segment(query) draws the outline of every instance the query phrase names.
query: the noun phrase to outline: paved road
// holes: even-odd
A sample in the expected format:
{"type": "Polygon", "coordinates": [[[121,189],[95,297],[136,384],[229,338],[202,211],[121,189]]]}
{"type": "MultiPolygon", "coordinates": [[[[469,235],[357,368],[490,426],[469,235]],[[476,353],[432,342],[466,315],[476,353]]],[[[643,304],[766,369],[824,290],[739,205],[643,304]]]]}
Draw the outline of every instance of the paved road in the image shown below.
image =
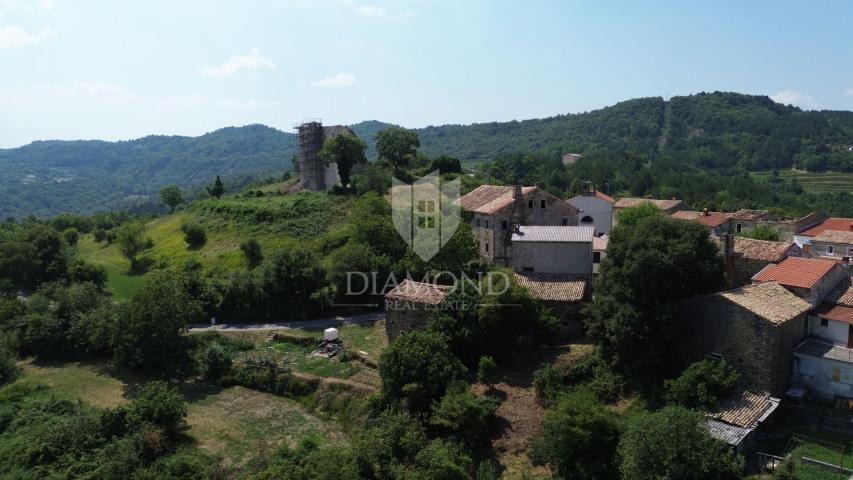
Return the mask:
{"type": "MultiPolygon", "coordinates": [[[[340,326],[346,324],[350,324],[373,323],[384,318],[384,313],[371,313],[349,316],[340,316],[321,319],[297,321],[291,321],[268,323],[243,323],[217,324],[215,327],[216,331],[240,331],[271,330],[293,328],[322,329],[340,326]]],[[[189,331],[210,331],[212,327],[208,324],[190,324],[189,331]]]]}

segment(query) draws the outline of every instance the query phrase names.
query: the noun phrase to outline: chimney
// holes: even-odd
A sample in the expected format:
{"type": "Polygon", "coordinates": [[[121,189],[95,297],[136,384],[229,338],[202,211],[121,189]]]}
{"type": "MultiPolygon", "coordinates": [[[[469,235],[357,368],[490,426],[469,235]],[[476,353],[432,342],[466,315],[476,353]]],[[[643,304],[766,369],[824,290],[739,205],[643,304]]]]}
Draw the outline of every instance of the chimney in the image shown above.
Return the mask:
{"type": "Polygon", "coordinates": [[[723,234],[722,237],[724,254],[727,258],[732,256],[734,253],[734,240],[732,234],[723,234]]]}
{"type": "Polygon", "coordinates": [[[703,208],[702,212],[702,216],[709,216],[709,212],[708,208],[703,208]]]}
{"type": "Polygon", "coordinates": [[[522,197],[522,189],[521,185],[513,185],[513,200],[518,201],[520,201],[522,197]]]}

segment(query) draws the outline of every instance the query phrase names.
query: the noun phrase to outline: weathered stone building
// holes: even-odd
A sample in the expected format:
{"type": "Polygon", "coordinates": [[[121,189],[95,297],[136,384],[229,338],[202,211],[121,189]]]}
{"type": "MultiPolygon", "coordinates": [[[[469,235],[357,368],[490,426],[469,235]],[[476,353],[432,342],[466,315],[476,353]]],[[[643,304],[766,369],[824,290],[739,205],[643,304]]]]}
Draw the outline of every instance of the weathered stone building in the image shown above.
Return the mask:
{"type": "Polygon", "coordinates": [[[591,296],[589,277],[579,275],[563,274],[529,273],[515,273],[515,279],[518,284],[528,290],[531,296],[550,309],[558,319],[562,335],[569,338],[583,335],[583,324],[579,314],[582,302],[591,296]]]}
{"type": "Polygon", "coordinates": [[[300,180],[303,188],[307,190],[318,191],[323,191],[340,184],[340,178],[338,174],[337,164],[333,162],[327,164],[318,155],[326,140],[335,136],[343,134],[356,135],[349,127],[337,125],[325,127],[318,121],[307,121],[297,126],[298,138],[298,156],[300,180]]]}
{"type": "Polygon", "coordinates": [[[748,388],[765,392],[775,396],[783,395],[791,383],[793,351],[806,334],[806,316],[811,307],[808,303],[775,282],[767,282],[687,300],[682,305],[682,317],[688,333],[687,351],[698,360],[707,356],[724,359],[741,373],[741,382],[748,388]]]}
{"type": "Polygon", "coordinates": [[[853,266],[853,225],[850,231],[826,230],[814,237],[811,241],[811,254],[816,258],[820,258],[835,261],[847,266],[853,266]]]}
{"type": "Polygon", "coordinates": [[[752,239],[744,237],[737,237],[730,235],[712,236],[712,240],[719,246],[721,255],[726,259],[726,277],[730,288],[738,288],[752,283],[752,277],[770,264],[778,263],[790,256],[801,256],[803,251],[792,242],[778,242],[752,239]]]}
{"type": "Polygon", "coordinates": [[[472,228],[479,244],[480,258],[486,262],[510,266],[512,254],[511,236],[515,225],[537,225],[568,226],[577,224],[577,210],[566,202],[537,187],[483,185],[463,196],[457,201],[462,209],[472,214],[472,228]]]}
{"type": "Polygon", "coordinates": [[[440,307],[447,291],[447,287],[431,284],[413,281],[406,279],[385,295],[385,304],[386,332],[389,342],[394,340],[404,333],[424,328],[436,310],[440,307]]]}

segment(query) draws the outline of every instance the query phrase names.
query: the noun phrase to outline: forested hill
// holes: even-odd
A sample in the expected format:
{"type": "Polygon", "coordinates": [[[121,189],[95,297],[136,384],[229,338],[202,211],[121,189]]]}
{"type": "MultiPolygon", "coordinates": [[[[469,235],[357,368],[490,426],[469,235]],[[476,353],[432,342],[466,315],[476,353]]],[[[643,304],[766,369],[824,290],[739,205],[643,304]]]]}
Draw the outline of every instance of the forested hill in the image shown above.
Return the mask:
{"type": "MultiPolygon", "coordinates": [[[[678,97],[666,101],[658,97],[629,100],[595,111],[532,120],[461,125],[432,126],[418,129],[423,153],[431,157],[445,153],[473,163],[515,153],[538,153],[555,158],[567,152],[593,154],[600,158],[631,152],[648,163],[664,155],[706,169],[740,167],[751,171],[794,167],[816,171],[853,171],[853,112],[807,111],[774,103],[769,97],[717,92],[678,97]]],[[[267,175],[289,169],[295,148],[295,135],[260,125],[226,128],[198,137],[150,137],[124,142],[78,141],[39,141],[17,149],[0,150],[0,216],[49,215],[68,210],[84,212],[121,208],[144,196],[155,195],[161,186],[172,183],[185,187],[198,187],[218,174],[227,177],[267,175]]],[[[368,157],[375,158],[374,133],[391,125],[373,120],[351,125],[354,131],[369,142],[368,157]]]]}

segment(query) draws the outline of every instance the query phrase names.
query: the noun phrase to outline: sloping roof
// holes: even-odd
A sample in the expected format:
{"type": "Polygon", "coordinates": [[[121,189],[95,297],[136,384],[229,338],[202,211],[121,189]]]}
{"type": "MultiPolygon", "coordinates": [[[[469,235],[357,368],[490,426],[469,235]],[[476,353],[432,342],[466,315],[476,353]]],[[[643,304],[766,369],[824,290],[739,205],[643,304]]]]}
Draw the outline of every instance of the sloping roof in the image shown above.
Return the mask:
{"type": "Polygon", "coordinates": [[[780,324],[794,318],[811,309],[811,304],[798,297],[774,281],[745,286],[741,288],[716,294],[764,318],[773,323],[780,324]]]}
{"type": "Polygon", "coordinates": [[[599,252],[606,251],[609,241],[609,236],[605,234],[600,237],[593,237],[593,251],[599,252]]]}
{"type": "MultiPolygon", "coordinates": [[[[463,210],[479,213],[488,214],[493,214],[512,204],[513,186],[481,185],[467,194],[459,198],[457,201],[463,210]]],[[[522,187],[522,197],[523,197],[538,190],[538,187],[532,186],[522,187]]]]}
{"type": "Polygon", "coordinates": [[[797,233],[797,235],[812,237],[815,237],[827,230],[846,231],[850,231],[853,227],[853,219],[849,218],[842,218],[834,217],[826,220],[817,225],[811,227],[803,231],[797,233]]]}
{"type": "Polygon", "coordinates": [[[764,218],[769,215],[769,211],[765,210],[740,209],[732,214],[733,218],[741,220],[756,221],[764,218]]]}
{"type": "MultiPolygon", "coordinates": [[[[763,240],[759,240],[743,237],[734,237],[734,253],[739,254],[744,259],[772,262],[776,263],[783,260],[787,257],[790,250],[795,244],[792,242],[780,242],[763,240]]],[[[712,236],[712,240],[720,246],[722,245],[721,237],[716,236],[712,236]]]]}
{"type": "Polygon", "coordinates": [[[847,277],[840,282],[827,296],[825,299],[826,302],[853,307],[853,277],[847,277]]]}
{"type": "Polygon", "coordinates": [[[712,436],[733,445],[739,445],[748,434],[756,428],[774,412],[781,401],[767,394],[739,389],[723,401],[716,411],[706,413],[707,425],[712,436]]]}
{"type": "Polygon", "coordinates": [[[394,300],[408,301],[427,304],[436,305],[441,303],[449,287],[413,281],[406,279],[395,287],[385,295],[385,299],[394,300]]]}
{"type": "Polygon", "coordinates": [[[596,190],[595,192],[595,196],[601,199],[606,201],[611,204],[615,203],[615,200],[610,196],[601,192],[596,190]]]}
{"type": "Polygon", "coordinates": [[[784,285],[802,288],[811,288],[834,267],[836,263],[828,260],[794,257],[789,257],[779,263],[769,265],[756,274],[752,279],[759,282],[774,281],[784,285]]]}
{"type": "Polygon", "coordinates": [[[324,126],[323,129],[325,138],[330,138],[342,134],[346,134],[355,135],[354,131],[349,128],[349,127],[341,125],[336,125],[332,126],[324,126]]]}
{"type": "Polygon", "coordinates": [[[821,242],[841,244],[848,244],[853,245],[853,231],[825,230],[812,239],[813,242],[821,242]]]}
{"type": "Polygon", "coordinates": [[[626,208],[633,207],[646,202],[653,204],[662,210],[666,210],[680,206],[683,201],[675,199],[669,200],[654,199],[638,198],[622,198],[615,203],[613,207],[620,208],[626,208]]]}
{"type": "Polygon", "coordinates": [[[685,210],[672,213],[671,217],[684,220],[692,220],[697,221],[709,227],[715,227],[720,225],[733,218],[733,214],[722,212],[704,212],[685,210]]]}
{"type": "Polygon", "coordinates": [[[528,226],[520,225],[517,232],[512,233],[511,242],[593,242],[595,227],[591,226],[528,226]]]}
{"type": "Polygon", "coordinates": [[[820,318],[837,321],[850,324],[853,324],[853,307],[824,302],[813,312],[820,318]]]}
{"type": "Polygon", "coordinates": [[[528,290],[533,298],[544,301],[576,302],[583,299],[587,285],[587,278],[583,276],[564,274],[525,274],[515,273],[515,278],[518,284],[528,290]]]}

